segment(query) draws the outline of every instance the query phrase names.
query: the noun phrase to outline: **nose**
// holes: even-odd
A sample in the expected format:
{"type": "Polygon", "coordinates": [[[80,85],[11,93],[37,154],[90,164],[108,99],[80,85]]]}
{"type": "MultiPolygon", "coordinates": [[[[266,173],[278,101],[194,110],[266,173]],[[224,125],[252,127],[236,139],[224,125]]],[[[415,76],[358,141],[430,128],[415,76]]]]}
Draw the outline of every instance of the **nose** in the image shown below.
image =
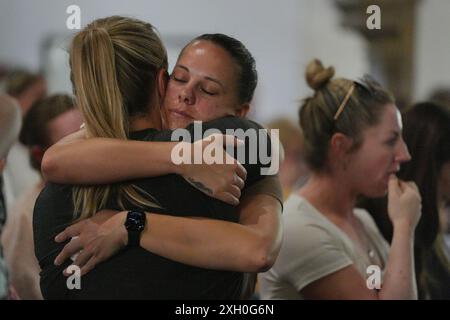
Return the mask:
{"type": "Polygon", "coordinates": [[[179,94],[179,101],[188,105],[191,105],[195,103],[195,96],[192,88],[188,86],[187,86],[181,90],[179,94]]]}
{"type": "Polygon", "coordinates": [[[396,153],[396,157],[395,158],[396,162],[401,163],[406,162],[411,160],[411,156],[408,150],[408,148],[406,144],[403,139],[401,137],[398,149],[396,153]]]}

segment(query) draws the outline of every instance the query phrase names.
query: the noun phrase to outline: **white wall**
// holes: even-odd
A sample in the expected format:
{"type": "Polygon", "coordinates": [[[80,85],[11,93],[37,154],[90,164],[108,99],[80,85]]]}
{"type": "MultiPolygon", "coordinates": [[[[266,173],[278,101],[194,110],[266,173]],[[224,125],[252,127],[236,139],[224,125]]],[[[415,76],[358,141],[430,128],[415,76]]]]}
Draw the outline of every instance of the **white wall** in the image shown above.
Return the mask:
{"type": "Polygon", "coordinates": [[[416,51],[415,62],[415,85],[414,98],[418,100],[426,99],[434,88],[444,86],[450,88],[450,1],[446,0],[424,0],[418,1],[416,51]]]}
{"type": "Polygon", "coordinates": [[[39,54],[42,40],[52,34],[70,34],[65,25],[67,17],[66,9],[71,3],[81,6],[82,25],[96,18],[115,14],[128,15],[152,22],[161,32],[163,39],[172,39],[179,36],[188,38],[202,33],[221,32],[234,36],[243,42],[255,56],[260,78],[254,105],[254,118],[263,121],[279,115],[287,115],[296,119],[298,100],[309,92],[303,79],[304,68],[311,57],[319,57],[327,64],[334,64],[339,75],[354,77],[368,71],[364,45],[357,35],[343,30],[339,25],[339,16],[331,0],[283,0],[278,2],[271,0],[217,0],[213,1],[201,0],[133,0],[129,1],[111,0],[98,0],[94,1],[82,0],[0,0],[0,63],[8,63],[38,69],[41,65],[39,54]]]}

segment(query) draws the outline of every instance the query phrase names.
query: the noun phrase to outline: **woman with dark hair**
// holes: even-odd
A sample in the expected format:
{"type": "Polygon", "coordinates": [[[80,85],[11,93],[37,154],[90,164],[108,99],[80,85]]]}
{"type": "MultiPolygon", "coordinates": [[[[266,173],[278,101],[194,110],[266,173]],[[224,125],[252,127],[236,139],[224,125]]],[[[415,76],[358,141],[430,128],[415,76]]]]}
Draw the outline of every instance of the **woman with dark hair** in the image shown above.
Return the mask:
{"type": "MultiPolygon", "coordinates": [[[[69,227],[54,241],[54,237],[74,220],[68,221],[67,193],[57,196],[61,187],[53,184],[39,198],[35,210],[35,227],[37,254],[43,267],[43,281],[47,297],[94,298],[222,298],[235,299],[241,297],[243,273],[267,268],[276,255],[280,244],[278,223],[281,207],[278,196],[252,189],[264,180],[260,173],[261,164],[244,164],[245,169],[233,162],[235,173],[230,189],[221,191],[229,196],[218,201],[206,195],[218,196],[186,182],[178,174],[182,172],[169,161],[173,143],[169,143],[172,131],[157,131],[166,124],[161,119],[160,103],[165,95],[164,105],[170,125],[172,116],[186,125],[196,119],[206,121],[202,130],[217,129],[223,132],[227,129],[259,130],[259,125],[236,116],[246,113],[256,82],[248,88],[245,95],[238,94],[239,83],[248,65],[243,66],[225,49],[209,41],[195,41],[185,50],[169,83],[165,82],[167,62],[164,47],[151,26],[141,21],[119,17],[95,20],[75,37],[71,51],[71,66],[75,92],[85,119],[86,129],[79,134],[85,135],[86,141],[71,141],[54,148],[58,159],[46,158],[43,166],[49,180],[83,184],[75,188],[75,212],[79,222],[69,227]],[[65,290],[60,274],[70,263],[64,259],[83,248],[73,263],[81,267],[83,288],[79,293],[65,290]],[[94,236],[85,231],[97,222],[98,211],[106,208],[124,211],[107,215],[111,218],[95,229],[94,236]],[[247,171],[247,178],[242,201],[236,208],[247,171]],[[150,177],[119,184],[111,182],[150,177]],[[98,262],[104,262],[88,273],[98,262]],[[68,242],[76,234],[79,239],[68,242]],[[52,173],[60,178],[51,179],[52,173]],[[117,254],[124,246],[128,249],[117,254]],[[127,141],[130,137],[140,141],[127,141]],[[66,178],[72,175],[76,181],[66,178]]],[[[209,175],[221,180],[220,174],[212,171],[209,175]]],[[[218,37],[229,43],[224,34],[218,37]]],[[[192,125],[187,128],[194,137],[192,125]]],[[[211,185],[219,183],[213,179],[211,185]]]]}
{"type": "MultiPolygon", "coordinates": [[[[416,183],[422,196],[422,215],[416,230],[414,247],[415,251],[415,263],[417,276],[419,299],[450,299],[450,264],[448,252],[444,239],[444,233],[446,225],[445,208],[450,200],[450,111],[446,108],[431,102],[424,102],[412,106],[404,115],[404,123],[403,136],[411,155],[411,161],[403,165],[398,174],[400,179],[411,180],[416,183]]],[[[392,226],[386,218],[386,198],[381,199],[365,200],[364,205],[372,214],[386,239],[390,240],[392,236],[392,226]]]]}

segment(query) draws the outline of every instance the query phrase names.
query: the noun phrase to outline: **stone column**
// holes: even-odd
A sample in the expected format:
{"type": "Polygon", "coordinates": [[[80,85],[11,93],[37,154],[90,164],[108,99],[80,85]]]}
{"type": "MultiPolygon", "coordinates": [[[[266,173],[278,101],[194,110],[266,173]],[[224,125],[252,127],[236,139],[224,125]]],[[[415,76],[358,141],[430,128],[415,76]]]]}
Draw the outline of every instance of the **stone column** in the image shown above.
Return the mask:
{"type": "Polygon", "coordinates": [[[357,31],[367,40],[367,47],[370,66],[370,72],[373,76],[394,93],[399,107],[402,108],[409,104],[411,100],[414,77],[414,58],[415,46],[414,42],[415,34],[415,9],[418,0],[335,0],[336,5],[342,13],[342,23],[344,27],[357,31]],[[371,14],[367,14],[367,8],[371,5],[378,5],[381,10],[381,29],[376,29],[372,30],[368,29],[366,23],[371,14]]]}

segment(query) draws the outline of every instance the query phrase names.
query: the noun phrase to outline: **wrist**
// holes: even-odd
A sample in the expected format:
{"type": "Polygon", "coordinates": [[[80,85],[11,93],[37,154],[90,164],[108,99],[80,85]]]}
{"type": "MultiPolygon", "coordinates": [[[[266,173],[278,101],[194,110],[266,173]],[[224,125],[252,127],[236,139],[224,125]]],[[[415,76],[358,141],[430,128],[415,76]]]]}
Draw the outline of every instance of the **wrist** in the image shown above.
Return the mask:
{"type": "Polygon", "coordinates": [[[415,225],[411,222],[413,221],[396,221],[398,222],[393,222],[393,229],[394,233],[399,233],[413,237],[414,235],[415,229],[415,225]]]}
{"type": "Polygon", "coordinates": [[[127,234],[127,240],[126,245],[129,247],[140,247],[140,242],[142,234],[146,226],[146,215],[144,211],[136,209],[138,210],[131,210],[126,213],[126,218],[124,224],[127,234]]]}
{"type": "MultiPolygon", "coordinates": [[[[190,166],[189,165],[190,163],[185,163],[185,161],[180,161],[182,162],[177,163],[174,161],[172,153],[174,153],[174,156],[179,157],[180,157],[180,152],[179,150],[181,149],[183,153],[189,149],[191,161],[192,164],[193,151],[194,152],[193,144],[188,142],[174,142],[171,147],[170,157],[169,161],[171,165],[172,171],[176,174],[186,177],[188,175],[190,166]],[[176,148],[176,151],[174,151],[174,148],[176,148]]],[[[183,154],[182,159],[184,159],[185,155],[183,154]]]]}
{"type": "Polygon", "coordinates": [[[123,211],[117,214],[120,225],[118,229],[119,231],[120,242],[125,248],[128,244],[128,232],[125,226],[125,223],[127,215],[127,211],[123,211]]]}

